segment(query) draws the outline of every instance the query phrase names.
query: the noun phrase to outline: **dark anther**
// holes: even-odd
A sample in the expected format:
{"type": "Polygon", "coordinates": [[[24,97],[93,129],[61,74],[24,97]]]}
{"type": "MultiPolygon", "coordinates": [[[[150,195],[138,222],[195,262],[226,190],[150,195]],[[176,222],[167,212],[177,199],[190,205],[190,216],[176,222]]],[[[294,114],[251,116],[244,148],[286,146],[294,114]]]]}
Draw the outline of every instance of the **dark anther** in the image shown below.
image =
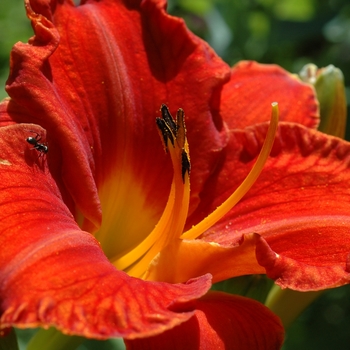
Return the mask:
{"type": "Polygon", "coordinates": [[[166,123],[170,128],[174,135],[176,135],[177,131],[177,126],[170,113],[168,107],[164,104],[161,105],[161,110],[162,116],[166,123]]]}
{"type": "Polygon", "coordinates": [[[174,138],[169,128],[168,124],[164,120],[160,118],[156,118],[156,123],[162,135],[165,149],[167,150],[167,144],[168,138],[172,144],[173,146],[174,144],[174,138]]]}
{"type": "Polygon", "coordinates": [[[185,176],[186,172],[190,173],[190,162],[186,151],[183,148],[182,153],[182,161],[181,165],[182,169],[182,175],[183,183],[185,180],[185,176]]]}

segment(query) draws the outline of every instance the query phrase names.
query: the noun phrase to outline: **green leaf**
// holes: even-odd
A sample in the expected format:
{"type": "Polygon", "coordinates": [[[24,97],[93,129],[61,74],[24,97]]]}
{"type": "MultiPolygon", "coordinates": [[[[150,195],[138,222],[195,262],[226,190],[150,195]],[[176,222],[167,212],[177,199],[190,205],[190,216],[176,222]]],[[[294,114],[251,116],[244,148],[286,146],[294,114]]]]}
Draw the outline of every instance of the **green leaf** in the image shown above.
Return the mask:
{"type": "Polygon", "coordinates": [[[0,350],[17,350],[19,349],[16,335],[13,329],[11,329],[11,330],[6,336],[0,337],[0,350]]]}

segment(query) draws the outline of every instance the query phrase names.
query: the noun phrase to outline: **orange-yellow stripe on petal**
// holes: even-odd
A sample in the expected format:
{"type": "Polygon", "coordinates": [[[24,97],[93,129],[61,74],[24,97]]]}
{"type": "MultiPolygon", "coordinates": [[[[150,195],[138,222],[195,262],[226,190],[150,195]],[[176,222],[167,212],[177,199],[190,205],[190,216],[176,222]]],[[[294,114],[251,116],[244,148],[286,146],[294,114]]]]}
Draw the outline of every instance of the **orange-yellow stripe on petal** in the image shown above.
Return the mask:
{"type": "Polygon", "coordinates": [[[99,195],[101,199],[103,215],[102,225],[98,231],[93,234],[100,243],[103,250],[108,258],[110,259],[126,251],[132,247],[138,242],[143,240],[153,228],[156,221],[154,218],[157,214],[155,209],[147,205],[146,198],[146,193],[138,182],[133,169],[126,166],[123,170],[126,174],[119,177],[115,176],[105,180],[99,191],[99,195]],[[139,213],[139,220],[135,220],[135,213],[139,213]]]}

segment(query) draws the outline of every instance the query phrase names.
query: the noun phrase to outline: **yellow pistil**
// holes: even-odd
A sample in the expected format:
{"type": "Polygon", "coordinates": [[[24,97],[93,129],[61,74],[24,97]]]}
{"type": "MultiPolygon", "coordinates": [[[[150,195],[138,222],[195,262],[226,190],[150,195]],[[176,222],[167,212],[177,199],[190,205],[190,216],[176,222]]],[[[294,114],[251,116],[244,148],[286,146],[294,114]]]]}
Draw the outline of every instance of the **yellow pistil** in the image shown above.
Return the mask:
{"type": "Polygon", "coordinates": [[[111,261],[118,269],[126,271],[129,275],[142,278],[148,266],[157,254],[170,243],[177,239],[195,239],[221,219],[248,191],[252,186],[260,174],[271,150],[277,128],[279,111],[277,103],[273,103],[270,124],[265,141],[256,162],[247,177],[232,195],[220,206],[212,213],[202,221],[183,234],[183,230],[188,214],[190,188],[189,175],[190,168],[189,153],[186,135],[186,130],[184,120],[184,113],[182,109],[178,110],[175,122],[165,104],[161,106],[162,118],[157,118],[157,125],[164,143],[164,149],[170,153],[173,166],[174,172],[169,198],[164,211],[159,221],[151,233],[138,245],[127,253],[111,261]]]}
{"type": "Polygon", "coordinates": [[[242,183],[229,198],[204,219],[196,225],[181,235],[180,239],[194,239],[198,237],[217,222],[237,204],[249,190],[253,185],[259,176],[266,162],[272,148],[278,124],[279,114],[277,102],[272,103],[272,110],[270,123],[268,131],[262,148],[255,164],[245,179],[242,183]]]}

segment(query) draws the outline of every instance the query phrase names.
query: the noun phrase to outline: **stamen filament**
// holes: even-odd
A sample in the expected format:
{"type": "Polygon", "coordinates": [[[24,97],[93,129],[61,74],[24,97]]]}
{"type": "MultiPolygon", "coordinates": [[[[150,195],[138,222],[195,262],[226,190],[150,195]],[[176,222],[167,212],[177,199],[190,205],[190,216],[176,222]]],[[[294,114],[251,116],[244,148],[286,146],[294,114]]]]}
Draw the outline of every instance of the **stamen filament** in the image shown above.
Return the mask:
{"type": "Polygon", "coordinates": [[[171,221],[173,215],[173,211],[175,199],[175,182],[173,178],[170,192],[166,206],[160,219],[155,227],[149,235],[138,245],[135,248],[119,257],[120,258],[111,259],[112,262],[118,269],[123,270],[130,266],[139,258],[145,254],[151,247],[154,243],[162,234],[171,221]]]}
{"type": "Polygon", "coordinates": [[[179,109],[176,122],[172,121],[171,116],[166,106],[162,105],[162,109],[163,119],[157,121],[164,142],[165,150],[169,151],[173,165],[174,173],[171,190],[166,207],[159,221],[152,232],[137,246],[132,250],[116,259],[112,259],[112,263],[119,269],[125,270],[129,275],[137,277],[142,277],[153,258],[168,244],[182,234],[188,213],[189,201],[189,169],[188,146],[185,134],[184,115],[183,111],[179,109]]]}
{"type": "Polygon", "coordinates": [[[163,226],[162,234],[158,236],[158,239],[154,241],[154,243],[148,252],[133,266],[129,269],[125,269],[128,275],[141,278],[146,271],[149,264],[156,255],[167,245],[176,238],[179,238],[182,233],[188,215],[189,199],[189,176],[187,172],[183,180],[182,178],[181,169],[178,156],[179,152],[170,145],[169,149],[173,163],[174,173],[173,183],[175,188],[175,195],[174,206],[175,210],[172,210],[171,216],[168,224],[163,226]]]}
{"type": "Polygon", "coordinates": [[[216,223],[236,205],[249,190],[253,185],[259,176],[267,160],[273,145],[278,123],[279,116],[278,103],[274,102],[272,105],[272,110],[270,123],[264,143],[259,155],[253,167],[243,182],[230,197],[203,220],[181,235],[180,239],[194,239],[198,237],[216,223]]]}
{"type": "Polygon", "coordinates": [[[129,275],[141,278],[143,277],[149,265],[156,255],[167,245],[177,239],[195,239],[211,227],[236,205],[249,190],[253,185],[259,176],[266,162],[272,148],[277,128],[279,115],[277,103],[273,103],[270,123],[265,140],[259,155],[253,167],[243,182],[230,197],[213,212],[199,223],[186,232],[182,233],[188,214],[190,191],[190,186],[189,175],[190,165],[184,120],[184,114],[181,108],[178,110],[176,121],[173,120],[167,107],[163,104],[161,108],[163,119],[157,117],[157,124],[166,149],[170,154],[174,172],[170,193],[165,209],[158,223],[149,235],[138,245],[125,254],[115,259],[111,259],[113,264],[119,269],[126,271],[129,275]]]}

